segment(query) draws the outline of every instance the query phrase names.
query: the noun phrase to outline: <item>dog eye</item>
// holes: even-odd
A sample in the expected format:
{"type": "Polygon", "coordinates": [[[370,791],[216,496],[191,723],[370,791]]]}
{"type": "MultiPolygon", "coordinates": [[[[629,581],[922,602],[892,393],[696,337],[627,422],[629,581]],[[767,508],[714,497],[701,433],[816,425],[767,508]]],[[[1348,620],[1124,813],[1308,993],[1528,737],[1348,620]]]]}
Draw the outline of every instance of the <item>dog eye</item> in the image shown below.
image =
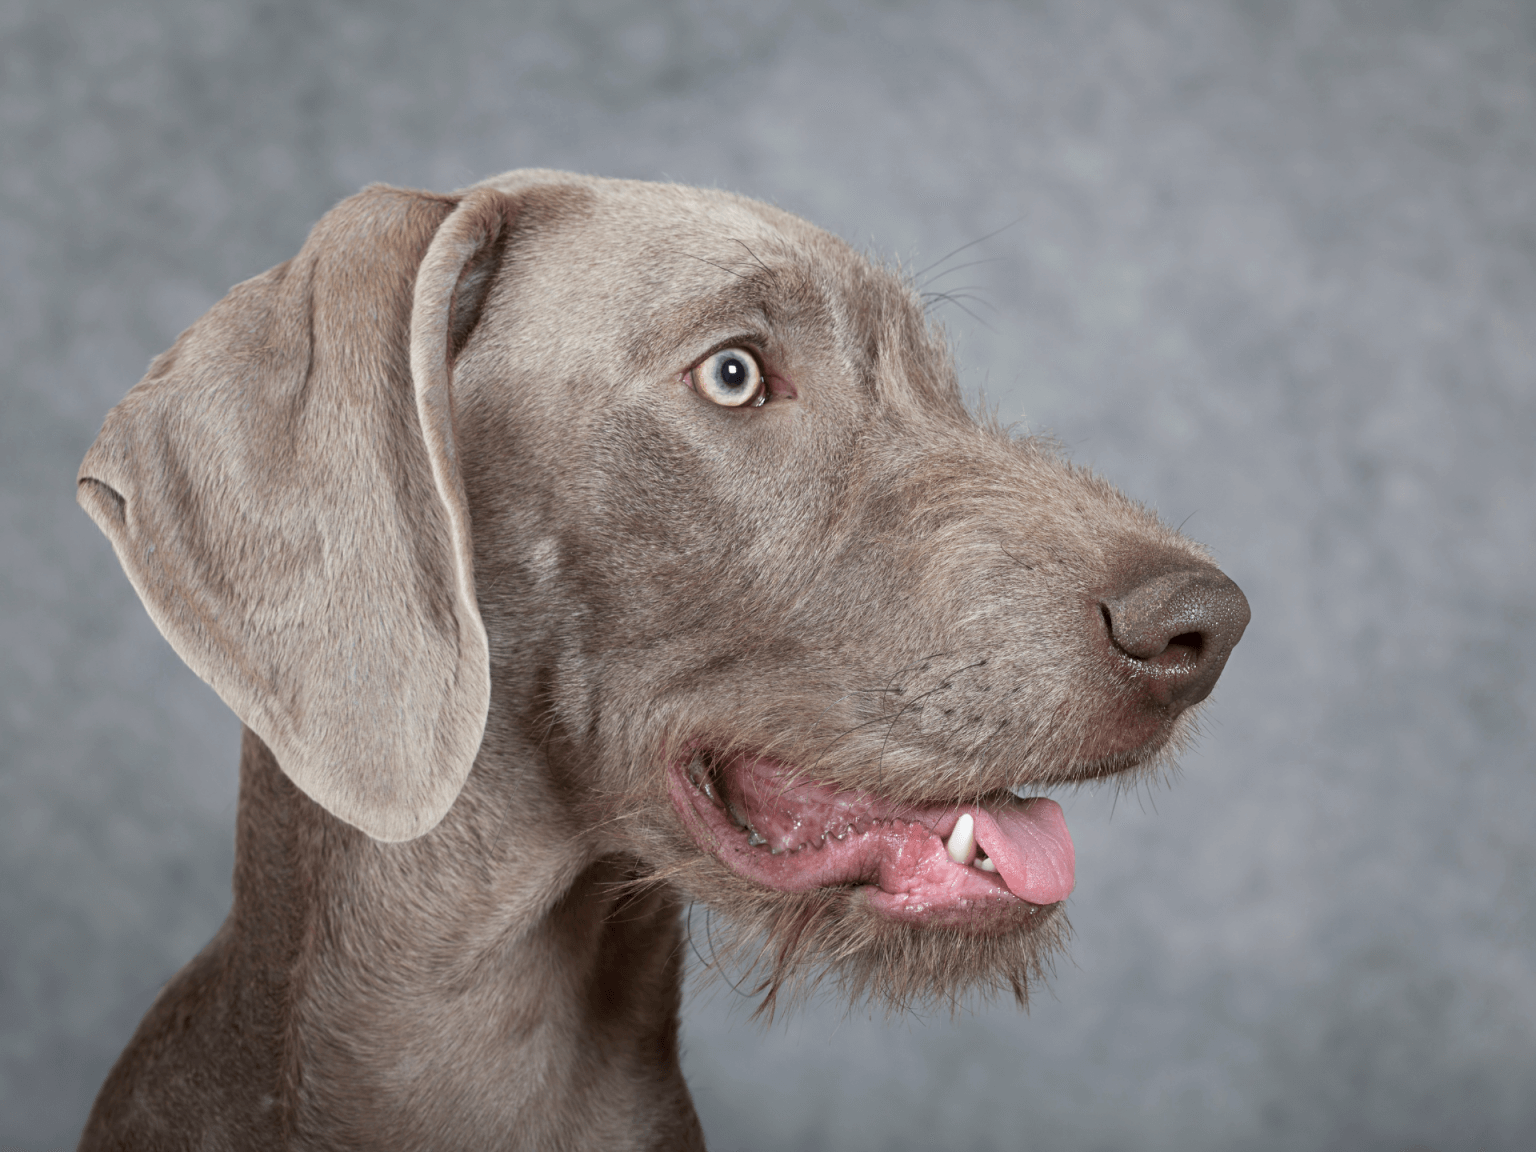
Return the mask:
{"type": "Polygon", "coordinates": [[[718,405],[732,407],[761,405],[766,398],[762,371],[754,356],[743,348],[728,348],[716,353],[698,365],[692,372],[695,389],[718,405]]]}

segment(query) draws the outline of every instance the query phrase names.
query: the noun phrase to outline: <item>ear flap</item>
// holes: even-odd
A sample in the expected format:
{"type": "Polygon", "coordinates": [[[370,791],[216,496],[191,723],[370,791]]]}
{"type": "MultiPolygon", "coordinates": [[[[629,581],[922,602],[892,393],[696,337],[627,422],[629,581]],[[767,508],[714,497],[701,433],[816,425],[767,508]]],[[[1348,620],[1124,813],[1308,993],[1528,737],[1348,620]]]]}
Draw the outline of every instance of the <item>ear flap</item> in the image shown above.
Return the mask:
{"type": "Polygon", "coordinates": [[[180,655],[268,746],[294,783],[330,812],[382,841],[410,840],[434,827],[456,799],[479,748],[490,698],[488,646],[475,595],[469,515],[454,442],[451,367],[494,274],[511,203],[503,193],[478,188],[461,201],[375,186],[340,204],[319,222],[296,258],[236,287],[153,363],[145,379],[111,412],[79,472],[78,500],[104,531],[157,626],[180,655]]]}

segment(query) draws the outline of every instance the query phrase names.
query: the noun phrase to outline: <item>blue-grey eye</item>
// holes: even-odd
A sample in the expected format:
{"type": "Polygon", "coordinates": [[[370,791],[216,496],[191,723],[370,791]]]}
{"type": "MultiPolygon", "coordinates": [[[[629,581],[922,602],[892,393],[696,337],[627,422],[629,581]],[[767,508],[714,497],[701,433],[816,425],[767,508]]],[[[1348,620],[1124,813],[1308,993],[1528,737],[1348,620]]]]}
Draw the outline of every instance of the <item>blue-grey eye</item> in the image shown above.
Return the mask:
{"type": "Polygon", "coordinates": [[[739,348],[728,348],[715,353],[693,369],[693,381],[697,391],[718,405],[732,407],[761,404],[766,397],[762,371],[755,358],[750,352],[739,348]]]}

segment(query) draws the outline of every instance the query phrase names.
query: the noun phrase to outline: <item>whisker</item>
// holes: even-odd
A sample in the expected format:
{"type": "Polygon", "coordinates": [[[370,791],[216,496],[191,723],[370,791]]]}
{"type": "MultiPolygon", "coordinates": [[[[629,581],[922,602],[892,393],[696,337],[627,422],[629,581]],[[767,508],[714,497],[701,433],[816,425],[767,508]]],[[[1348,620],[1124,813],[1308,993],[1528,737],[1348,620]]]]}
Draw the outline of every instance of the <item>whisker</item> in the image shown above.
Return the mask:
{"type": "Polygon", "coordinates": [[[734,242],[743,247],[751,257],[763,270],[771,275],[772,271],[757,255],[746,243],[738,238],[733,238],[734,242]]]}
{"type": "Polygon", "coordinates": [[[684,253],[690,258],[694,259],[739,278],[747,278],[747,274],[735,270],[727,266],[692,253],[684,253]]]}
{"type": "Polygon", "coordinates": [[[996,331],[990,323],[978,315],[957,298],[944,294],[936,294],[928,300],[926,307],[941,302],[952,303],[989,331],[996,331]]]}
{"type": "Polygon", "coordinates": [[[1005,262],[1004,257],[989,257],[963,263],[937,273],[922,285],[917,286],[921,289],[933,281],[953,274],[959,271],[974,267],[995,263],[1005,262]]]}
{"type": "Polygon", "coordinates": [[[986,286],[973,284],[959,285],[946,290],[936,290],[918,293],[921,299],[969,299],[990,307],[994,307],[983,297],[975,294],[986,290],[986,286]]]}
{"type": "Polygon", "coordinates": [[[944,256],[912,274],[912,279],[915,280],[940,265],[954,256],[998,235],[1021,222],[1025,218],[1022,216],[985,235],[952,250],[944,256]]]}

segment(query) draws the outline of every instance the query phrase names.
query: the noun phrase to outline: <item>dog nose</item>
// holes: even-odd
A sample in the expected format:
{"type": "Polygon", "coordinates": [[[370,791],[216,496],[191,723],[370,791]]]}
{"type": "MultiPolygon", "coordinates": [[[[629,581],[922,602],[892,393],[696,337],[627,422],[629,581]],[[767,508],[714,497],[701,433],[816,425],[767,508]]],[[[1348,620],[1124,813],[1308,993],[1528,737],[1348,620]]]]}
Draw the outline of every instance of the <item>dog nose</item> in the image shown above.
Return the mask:
{"type": "Polygon", "coordinates": [[[1145,676],[1154,697],[1179,711],[1203,700],[1210,692],[1251,618],[1247,599],[1234,582],[1214,567],[1199,567],[1165,572],[1099,602],[1111,645],[1128,658],[1139,679],[1145,676]]]}

